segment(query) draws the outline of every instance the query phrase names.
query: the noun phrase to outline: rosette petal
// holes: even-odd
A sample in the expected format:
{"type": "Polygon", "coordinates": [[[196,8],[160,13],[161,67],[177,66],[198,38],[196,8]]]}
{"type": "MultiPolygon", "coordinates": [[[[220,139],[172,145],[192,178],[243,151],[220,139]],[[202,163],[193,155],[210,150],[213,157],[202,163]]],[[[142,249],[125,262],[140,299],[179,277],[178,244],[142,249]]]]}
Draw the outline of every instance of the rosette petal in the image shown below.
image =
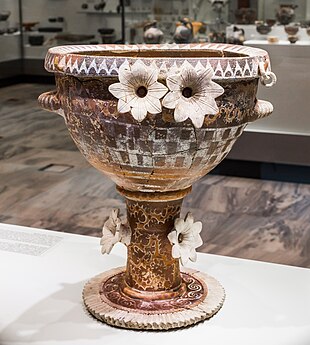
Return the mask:
{"type": "Polygon", "coordinates": [[[196,66],[197,70],[191,65],[188,63],[180,70],[179,74],[175,74],[168,76],[166,81],[170,92],[163,98],[163,106],[169,109],[175,109],[174,116],[176,122],[182,122],[189,118],[190,118],[196,128],[201,128],[203,125],[205,115],[215,115],[219,110],[215,100],[219,96],[225,91],[220,85],[212,81],[213,72],[212,68],[204,68],[201,64],[196,66]]]}
{"type": "Polygon", "coordinates": [[[123,223],[119,217],[119,209],[112,209],[110,214],[108,218],[105,222],[102,231],[103,236],[100,241],[101,249],[102,254],[109,254],[114,246],[117,242],[121,242],[127,246],[130,242],[131,236],[131,232],[130,228],[127,223],[123,223]]]}
{"type": "Polygon", "coordinates": [[[142,61],[138,60],[132,65],[122,65],[119,70],[119,83],[112,84],[108,88],[112,95],[118,99],[118,104],[117,108],[120,113],[130,112],[135,119],[140,122],[144,120],[148,113],[153,114],[161,113],[162,108],[160,100],[168,91],[167,87],[157,81],[158,77],[159,71],[155,64],[147,67],[142,61]]]}
{"type": "Polygon", "coordinates": [[[184,265],[190,260],[192,261],[196,261],[197,255],[195,249],[203,244],[200,234],[202,227],[202,222],[194,222],[194,219],[191,213],[188,213],[184,220],[180,218],[175,219],[174,228],[168,235],[168,238],[172,246],[172,257],[176,259],[180,259],[181,264],[184,265]]]}

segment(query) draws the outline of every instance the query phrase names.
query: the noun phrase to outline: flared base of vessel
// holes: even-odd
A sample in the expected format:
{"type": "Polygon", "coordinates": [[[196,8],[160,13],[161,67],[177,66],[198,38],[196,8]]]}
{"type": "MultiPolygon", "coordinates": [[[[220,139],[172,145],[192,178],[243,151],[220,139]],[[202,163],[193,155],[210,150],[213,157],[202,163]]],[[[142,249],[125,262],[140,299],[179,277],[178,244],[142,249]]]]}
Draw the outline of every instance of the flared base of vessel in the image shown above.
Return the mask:
{"type": "Polygon", "coordinates": [[[178,290],[171,292],[171,296],[163,296],[159,291],[156,300],[156,293],[140,292],[134,298],[132,293],[127,294],[125,280],[125,267],[110,270],[99,275],[88,281],[83,290],[83,300],[88,311],[97,319],[110,325],[123,328],[153,330],[165,330],[189,326],[209,318],[219,311],[224,302],[225,296],[225,291],[218,281],[214,278],[206,274],[190,269],[184,269],[181,271],[182,283],[178,290]]]}

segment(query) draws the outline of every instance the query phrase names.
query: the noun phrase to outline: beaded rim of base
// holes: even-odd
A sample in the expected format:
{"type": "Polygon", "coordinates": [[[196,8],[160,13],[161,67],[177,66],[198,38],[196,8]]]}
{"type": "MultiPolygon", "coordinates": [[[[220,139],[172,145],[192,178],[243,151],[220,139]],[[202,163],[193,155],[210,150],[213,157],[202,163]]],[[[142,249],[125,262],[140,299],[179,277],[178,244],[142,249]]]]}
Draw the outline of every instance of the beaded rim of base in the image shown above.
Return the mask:
{"type": "Polygon", "coordinates": [[[189,269],[183,269],[182,271],[196,278],[206,284],[208,289],[208,293],[205,299],[197,305],[189,308],[184,308],[183,310],[169,313],[151,313],[153,314],[140,313],[137,311],[129,311],[118,309],[102,300],[99,294],[102,282],[117,274],[124,272],[125,267],[113,269],[98,275],[89,280],[86,284],[83,291],[83,297],[84,303],[88,311],[97,319],[113,326],[132,329],[159,330],[166,330],[176,328],[184,327],[195,324],[206,319],[210,318],[219,311],[223,304],[225,299],[225,291],[221,284],[213,277],[195,270],[189,269]]]}

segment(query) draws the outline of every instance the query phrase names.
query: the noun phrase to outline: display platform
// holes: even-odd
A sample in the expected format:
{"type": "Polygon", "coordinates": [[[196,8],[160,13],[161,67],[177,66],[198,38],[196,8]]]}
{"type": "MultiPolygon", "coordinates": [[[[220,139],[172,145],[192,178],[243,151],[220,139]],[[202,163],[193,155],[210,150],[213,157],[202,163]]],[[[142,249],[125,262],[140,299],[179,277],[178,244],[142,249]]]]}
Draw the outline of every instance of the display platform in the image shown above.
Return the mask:
{"type": "Polygon", "coordinates": [[[139,331],[118,329],[97,321],[86,312],[82,302],[82,292],[84,284],[92,277],[102,272],[125,264],[125,248],[120,245],[115,247],[109,257],[100,255],[99,238],[43,230],[4,224],[0,224],[0,272],[1,276],[0,295],[0,345],[13,345],[58,345],[62,344],[87,345],[103,344],[152,345],[206,343],[214,345],[234,344],[243,345],[305,345],[310,344],[310,269],[308,269],[207,254],[198,254],[198,261],[188,267],[203,271],[217,278],[225,288],[226,298],[223,308],[211,319],[189,328],[171,331],[139,331]]]}

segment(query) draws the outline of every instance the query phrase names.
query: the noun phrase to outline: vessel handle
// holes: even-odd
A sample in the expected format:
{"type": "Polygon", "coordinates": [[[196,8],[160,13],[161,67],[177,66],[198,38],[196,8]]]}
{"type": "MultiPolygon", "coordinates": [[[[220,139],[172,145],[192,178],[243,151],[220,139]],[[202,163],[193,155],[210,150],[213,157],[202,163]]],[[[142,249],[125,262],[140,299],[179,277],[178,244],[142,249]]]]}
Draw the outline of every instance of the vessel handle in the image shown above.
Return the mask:
{"type": "Polygon", "coordinates": [[[265,63],[261,61],[259,64],[260,78],[261,83],[265,86],[269,88],[276,84],[277,80],[276,74],[272,72],[267,70],[266,69],[265,63]]]}
{"type": "Polygon", "coordinates": [[[257,119],[263,118],[269,116],[273,111],[273,106],[269,101],[261,100],[257,100],[254,109],[254,115],[251,120],[253,121],[257,119]]]}
{"type": "Polygon", "coordinates": [[[46,92],[41,94],[38,98],[38,102],[41,107],[45,110],[50,111],[56,113],[61,116],[64,117],[64,112],[61,106],[60,101],[57,95],[57,91],[53,89],[53,91],[46,92]]]}

